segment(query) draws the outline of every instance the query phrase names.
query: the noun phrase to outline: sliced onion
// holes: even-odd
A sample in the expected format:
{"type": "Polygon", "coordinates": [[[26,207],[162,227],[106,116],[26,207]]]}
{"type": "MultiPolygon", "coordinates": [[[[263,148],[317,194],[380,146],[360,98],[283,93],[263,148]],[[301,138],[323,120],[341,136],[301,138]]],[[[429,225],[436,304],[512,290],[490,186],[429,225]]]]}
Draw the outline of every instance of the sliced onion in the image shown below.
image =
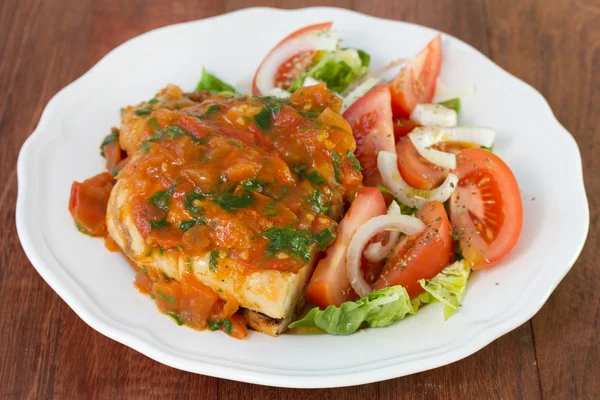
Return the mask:
{"type": "Polygon", "coordinates": [[[441,185],[434,189],[428,190],[415,189],[407,184],[402,177],[398,169],[397,160],[397,154],[394,152],[380,151],[378,155],[378,168],[385,186],[390,190],[396,199],[408,206],[418,208],[431,201],[437,201],[444,202],[449,199],[458,182],[458,177],[454,174],[450,173],[441,185]]]}
{"type": "Polygon", "coordinates": [[[285,90],[278,87],[273,87],[273,88],[265,92],[263,92],[265,96],[270,96],[282,98],[287,98],[291,96],[291,93],[285,90]]]}
{"type": "Polygon", "coordinates": [[[306,76],[306,78],[305,78],[302,87],[303,85],[303,87],[316,85],[322,82],[310,76],[306,76]]]}
{"type": "Polygon", "coordinates": [[[342,113],[355,102],[362,97],[374,87],[383,81],[379,79],[374,77],[370,77],[364,81],[354,89],[346,96],[344,97],[341,109],[341,113],[342,113]]]}
{"type": "Polygon", "coordinates": [[[381,232],[389,230],[394,230],[399,231],[407,235],[414,235],[423,231],[426,226],[421,220],[415,217],[404,215],[381,215],[371,219],[359,227],[350,242],[347,253],[347,259],[346,268],[347,276],[352,287],[361,298],[372,292],[371,286],[362,277],[360,268],[361,262],[361,257],[364,247],[373,236],[381,232]]]}
{"type": "Polygon", "coordinates": [[[280,66],[291,58],[306,51],[322,50],[327,51],[336,50],[339,40],[337,32],[330,30],[314,30],[288,40],[282,43],[273,50],[262,63],[255,77],[255,84],[257,88],[262,94],[269,93],[274,87],[274,78],[280,66]]]}
{"type": "Polygon", "coordinates": [[[419,124],[425,126],[434,126],[453,127],[457,125],[458,116],[456,111],[454,110],[439,104],[417,104],[410,115],[410,119],[419,124]]]}
{"type": "Polygon", "coordinates": [[[460,127],[451,127],[428,126],[416,128],[408,135],[411,141],[420,155],[432,163],[436,165],[450,169],[456,169],[456,155],[433,149],[431,147],[438,143],[451,141],[466,142],[488,147],[493,145],[495,137],[495,132],[488,128],[462,126],[460,127]]]}
{"type": "MultiPolygon", "coordinates": [[[[380,261],[384,259],[389,255],[397,241],[399,236],[399,231],[390,231],[387,243],[383,246],[382,242],[377,242],[370,244],[364,252],[364,255],[366,259],[372,262],[376,262],[380,261]]],[[[401,210],[398,204],[393,200],[388,209],[387,215],[393,216],[396,215],[402,215],[401,210]]]]}

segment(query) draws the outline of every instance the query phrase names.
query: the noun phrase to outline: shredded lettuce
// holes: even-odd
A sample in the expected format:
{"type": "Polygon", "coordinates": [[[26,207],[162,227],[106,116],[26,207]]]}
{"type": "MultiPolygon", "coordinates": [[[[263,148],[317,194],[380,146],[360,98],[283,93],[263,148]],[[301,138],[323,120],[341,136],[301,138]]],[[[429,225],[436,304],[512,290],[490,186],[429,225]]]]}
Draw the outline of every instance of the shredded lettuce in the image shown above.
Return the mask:
{"type": "Polygon", "coordinates": [[[224,82],[215,76],[209,73],[203,67],[201,77],[199,83],[197,84],[196,91],[206,90],[215,93],[223,93],[233,95],[237,93],[234,87],[224,82]]]}
{"type": "Polygon", "coordinates": [[[353,333],[362,326],[379,327],[387,326],[396,321],[404,319],[409,314],[414,314],[415,310],[405,289],[400,285],[381,289],[353,302],[345,302],[339,307],[332,305],[323,310],[316,307],[310,310],[305,317],[289,325],[290,329],[297,326],[306,327],[317,327],[330,334],[339,335],[348,335],[353,333]]]}
{"type": "Polygon", "coordinates": [[[453,315],[461,303],[470,273],[470,269],[463,259],[455,262],[446,268],[431,280],[419,280],[419,284],[426,291],[417,297],[418,302],[426,304],[438,301],[444,303],[444,319],[446,320],[453,315]]]}
{"type": "Polygon", "coordinates": [[[294,82],[288,91],[293,92],[302,86],[307,77],[311,77],[319,81],[325,82],[330,90],[341,93],[349,86],[368,72],[370,61],[370,55],[363,51],[354,49],[340,49],[329,52],[320,52],[315,58],[315,64],[304,74],[294,81],[294,82]]]}

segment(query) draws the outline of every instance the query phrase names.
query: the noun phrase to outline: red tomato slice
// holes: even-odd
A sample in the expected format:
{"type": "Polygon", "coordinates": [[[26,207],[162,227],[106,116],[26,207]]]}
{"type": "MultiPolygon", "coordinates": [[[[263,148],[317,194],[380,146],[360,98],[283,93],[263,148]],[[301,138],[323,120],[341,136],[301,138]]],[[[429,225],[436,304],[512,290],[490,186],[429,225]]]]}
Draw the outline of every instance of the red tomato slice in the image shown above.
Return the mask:
{"type": "Polygon", "coordinates": [[[106,172],[95,176],[82,182],[73,182],[71,189],[69,205],[69,210],[76,223],[79,230],[92,236],[104,236],[106,233],[106,217],[107,205],[111,190],[114,185],[114,181],[110,174],[106,172]]]}
{"type": "Polygon", "coordinates": [[[374,290],[396,285],[403,285],[411,298],[423,292],[417,280],[424,279],[431,279],[449,265],[453,257],[453,245],[451,233],[451,226],[442,202],[431,202],[426,204],[417,211],[416,216],[424,222],[427,227],[421,234],[405,238],[399,242],[386,262],[383,273],[373,286],[374,290]]]}
{"type": "Polygon", "coordinates": [[[352,289],[346,273],[346,257],[348,246],[357,229],[368,220],[376,216],[385,214],[387,210],[383,196],[377,188],[365,187],[359,190],[350,208],[340,223],[338,227],[336,240],[327,248],[326,256],[320,260],[312,277],[306,291],[307,300],[323,308],[333,304],[338,306],[344,302],[356,299],[356,295],[352,289]]]}
{"type": "Polygon", "coordinates": [[[420,125],[417,124],[409,118],[404,118],[395,118],[393,122],[394,131],[394,135],[396,142],[401,138],[407,135],[415,128],[420,125]]]}
{"type": "Polygon", "coordinates": [[[403,137],[397,142],[396,149],[398,156],[398,164],[399,170],[404,180],[411,186],[418,189],[431,189],[440,185],[444,180],[448,174],[448,170],[442,167],[436,166],[421,156],[408,137],[403,137]]]}
{"type": "Polygon", "coordinates": [[[356,148],[355,155],[360,162],[363,169],[363,175],[366,180],[372,175],[378,176],[379,174],[377,167],[377,154],[381,151],[394,151],[394,140],[392,114],[390,103],[390,92],[388,86],[381,85],[374,88],[350,106],[343,114],[344,118],[349,122],[352,128],[357,147],[356,148]]]}
{"type": "Polygon", "coordinates": [[[438,34],[409,64],[405,66],[395,79],[390,84],[390,88],[392,99],[392,108],[395,117],[408,117],[416,105],[420,103],[430,103],[434,96],[436,85],[436,80],[440,72],[442,56],[441,36],[438,34]]]}
{"type": "Polygon", "coordinates": [[[261,85],[259,76],[262,70],[267,68],[273,71],[273,76],[266,77],[273,80],[267,84],[273,87],[282,87],[285,89],[309,66],[317,51],[314,49],[301,51],[291,56],[291,57],[275,66],[269,64],[273,63],[272,56],[279,49],[290,44],[293,39],[313,35],[320,31],[329,30],[334,22],[325,22],[304,27],[292,33],[279,42],[266,56],[259,66],[253,79],[252,88],[252,93],[258,96],[262,95],[261,90],[261,85]]]}
{"type": "Polygon", "coordinates": [[[451,198],[450,213],[454,234],[458,238],[463,255],[475,270],[488,267],[499,261],[510,252],[517,242],[522,229],[523,217],[522,201],[517,181],[509,168],[499,157],[484,149],[470,148],[462,151],[458,154],[456,172],[460,179],[457,187],[451,198]]]}

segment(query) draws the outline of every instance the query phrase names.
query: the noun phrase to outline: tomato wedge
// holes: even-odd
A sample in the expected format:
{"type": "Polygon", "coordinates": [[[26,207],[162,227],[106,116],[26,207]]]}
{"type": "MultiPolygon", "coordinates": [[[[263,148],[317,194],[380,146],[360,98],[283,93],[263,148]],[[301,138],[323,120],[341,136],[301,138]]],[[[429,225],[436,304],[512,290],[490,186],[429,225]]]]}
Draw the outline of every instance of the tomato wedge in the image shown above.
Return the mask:
{"type": "Polygon", "coordinates": [[[450,201],[450,214],[454,235],[458,238],[463,255],[474,269],[486,268],[496,263],[509,253],[518,241],[522,229],[523,217],[522,200],[517,182],[511,170],[498,156],[484,149],[470,148],[462,151],[458,154],[456,172],[460,179],[450,201]]]}
{"type": "Polygon", "coordinates": [[[393,120],[394,135],[396,142],[401,138],[407,135],[414,129],[419,125],[413,121],[409,118],[400,117],[393,120]]]}
{"type": "Polygon", "coordinates": [[[95,176],[82,182],[73,182],[71,189],[69,205],[69,210],[76,223],[77,228],[82,232],[92,236],[104,236],[106,233],[106,217],[107,205],[111,190],[114,185],[114,181],[110,174],[106,172],[95,176]]]}
{"type": "Polygon", "coordinates": [[[372,184],[371,180],[376,180],[379,175],[377,164],[377,154],[381,151],[394,151],[394,133],[389,88],[385,85],[381,85],[374,88],[350,106],[343,114],[344,118],[350,123],[357,145],[355,155],[361,164],[366,185],[372,184]]]}
{"type": "Polygon", "coordinates": [[[424,279],[431,279],[449,265],[453,257],[453,245],[451,233],[451,227],[443,203],[435,201],[426,204],[419,209],[416,214],[428,227],[420,234],[402,239],[394,249],[387,261],[382,274],[373,286],[374,291],[388,286],[403,285],[411,298],[423,292],[417,280],[424,279]]]}
{"type": "Polygon", "coordinates": [[[329,31],[333,23],[325,22],[304,27],[292,33],[279,42],[267,55],[258,68],[252,82],[252,93],[258,96],[268,94],[269,89],[278,88],[287,90],[291,85],[308,67],[319,50],[334,50],[337,45],[337,39],[329,37],[323,33],[329,31]]]}
{"type": "Polygon", "coordinates": [[[398,164],[399,170],[404,180],[411,186],[418,189],[431,189],[440,185],[444,180],[448,174],[448,169],[437,166],[424,158],[419,153],[408,137],[399,138],[396,148],[398,156],[398,164]]]}
{"type": "Polygon", "coordinates": [[[435,92],[437,78],[440,72],[442,56],[441,36],[438,34],[409,64],[405,66],[395,79],[390,83],[390,87],[392,102],[392,108],[395,117],[408,117],[416,105],[420,103],[431,103],[435,92]]]}
{"type": "Polygon", "coordinates": [[[376,216],[385,214],[387,210],[383,196],[378,189],[371,187],[365,187],[359,190],[349,210],[339,224],[336,239],[327,249],[325,257],[320,260],[307,288],[306,295],[308,301],[323,308],[333,304],[338,306],[344,302],[356,299],[356,294],[352,289],[346,273],[346,257],[348,246],[357,229],[368,220],[376,216]]]}

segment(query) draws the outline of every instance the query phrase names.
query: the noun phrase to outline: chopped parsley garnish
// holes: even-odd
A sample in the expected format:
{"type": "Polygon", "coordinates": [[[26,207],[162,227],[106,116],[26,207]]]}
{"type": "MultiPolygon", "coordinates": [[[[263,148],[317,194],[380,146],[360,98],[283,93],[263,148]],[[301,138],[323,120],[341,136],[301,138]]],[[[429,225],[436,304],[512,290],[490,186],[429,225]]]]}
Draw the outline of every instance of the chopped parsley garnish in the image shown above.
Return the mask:
{"type": "Polygon", "coordinates": [[[164,255],[164,248],[162,247],[159,248],[159,253],[161,256],[164,255]]]}
{"type": "Polygon", "coordinates": [[[115,168],[111,174],[111,175],[113,178],[117,176],[120,171],[120,168],[115,168]]]}
{"type": "Polygon", "coordinates": [[[218,264],[219,252],[215,250],[213,250],[210,252],[209,261],[209,268],[212,272],[216,272],[218,264]]]}
{"type": "Polygon", "coordinates": [[[122,117],[125,111],[125,108],[121,107],[123,108],[120,108],[120,114],[122,117]]]}
{"type": "Polygon", "coordinates": [[[159,100],[155,98],[151,99],[147,102],[150,104],[155,104],[159,102],[159,100]]]}
{"type": "Polygon", "coordinates": [[[143,153],[148,153],[150,150],[151,149],[151,145],[149,141],[144,141],[140,147],[140,151],[145,152],[143,153]]]}
{"type": "Polygon", "coordinates": [[[268,130],[270,128],[271,122],[271,114],[270,107],[266,106],[260,111],[260,112],[255,115],[254,116],[254,121],[259,128],[264,131],[268,130]]]}
{"type": "Polygon", "coordinates": [[[236,90],[230,85],[224,82],[215,76],[209,73],[203,68],[201,77],[199,83],[197,84],[196,91],[200,91],[205,90],[215,93],[224,92],[229,92],[236,93],[236,90]]]}
{"type": "Polygon", "coordinates": [[[150,249],[145,255],[145,257],[150,257],[152,255],[153,251],[153,250],[151,247],[150,249]]]}
{"type": "Polygon", "coordinates": [[[362,171],[363,169],[359,161],[352,152],[348,149],[346,153],[346,155],[352,167],[353,168],[358,171],[362,171]]]}
{"type": "Polygon", "coordinates": [[[413,215],[419,209],[411,207],[399,202],[398,202],[402,214],[405,215],[413,215]]]}
{"type": "Polygon", "coordinates": [[[459,113],[461,106],[460,98],[455,98],[444,101],[437,103],[439,104],[456,111],[456,113],[459,113]]]}
{"type": "Polygon", "coordinates": [[[319,190],[314,190],[312,195],[308,198],[308,202],[311,204],[316,212],[322,214],[326,214],[329,209],[329,203],[327,200],[319,190]]]}
{"type": "Polygon", "coordinates": [[[326,242],[325,246],[330,243],[330,239],[334,236],[332,232],[326,233],[320,232],[314,235],[307,229],[294,230],[290,224],[283,228],[277,227],[272,227],[258,235],[270,240],[266,247],[264,253],[266,257],[272,257],[282,252],[287,254],[300,261],[309,262],[313,252],[313,248],[315,244],[320,247],[326,242]]]}
{"type": "Polygon", "coordinates": [[[76,222],[75,223],[76,227],[78,231],[82,233],[87,235],[92,236],[80,223],[76,222]]]}
{"type": "Polygon", "coordinates": [[[168,301],[171,305],[175,305],[176,301],[174,297],[167,295],[161,291],[160,290],[156,292],[156,295],[162,299],[168,301]]]}
{"type": "Polygon", "coordinates": [[[189,272],[193,272],[191,261],[192,260],[188,257],[186,260],[186,268],[189,272]]]}
{"type": "Polygon", "coordinates": [[[157,229],[169,226],[169,222],[165,219],[157,221],[148,221],[150,225],[151,229],[157,229]]]}
{"type": "Polygon", "coordinates": [[[139,271],[136,272],[143,274],[147,274],[146,275],[148,274],[147,268],[142,268],[144,269],[140,269],[139,271]]]}
{"type": "Polygon", "coordinates": [[[203,210],[195,204],[195,201],[203,199],[207,196],[200,193],[197,188],[193,190],[188,192],[187,192],[184,199],[184,207],[189,211],[195,215],[202,214],[203,210]]]}
{"type": "Polygon", "coordinates": [[[200,144],[204,144],[204,138],[198,138],[189,132],[178,126],[174,126],[172,125],[161,128],[156,118],[152,117],[146,121],[148,125],[152,128],[154,132],[148,139],[144,141],[140,147],[140,150],[146,153],[150,150],[150,143],[155,142],[160,139],[165,135],[169,136],[170,138],[174,138],[180,136],[186,136],[190,138],[193,142],[200,144]]]}
{"type": "Polygon", "coordinates": [[[241,184],[244,190],[249,191],[255,191],[261,193],[265,191],[270,184],[270,183],[263,180],[261,180],[257,178],[254,178],[241,182],[241,184]]]}
{"type": "Polygon", "coordinates": [[[275,203],[276,202],[272,201],[265,206],[264,211],[264,215],[267,216],[276,216],[278,215],[276,210],[275,207],[275,203]]]}
{"type": "Polygon", "coordinates": [[[341,183],[342,183],[341,172],[341,168],[342,156],[338,153],[334,151],[331,156],[336,182],[341,183]]]}
{"type": "Polygon", "coordinates": [[[175,186],[174,182],[169,189],[164,191],[159,191],[155,193],[149,198],[148,197],[147,202],[164,211],[167,212],[169,211],[169,207],[170,199],[173,193],[175,186]]]}
{"type": "Polygon", "coordinates": [[[232,328],[231,321],[226,319],[220,319],[222,320],[211,321],[213,320],[208,320],[208,326],[210,331],[214,331],[219,329],[222,327],[224,331],[228,334],[232,334],[232,328]]]}
{"type": "Polygon", "coordinates": [[[228,142],[227,140],[227,143],[239,149],[241,149],[244,147],[241,144],[233,140],[229,140],[228,142]]]}
{"type": "Polygon", "coordinates": [[[179,314],[170,311],[170,312],[165,313],[168,315],[172,318],[174,319],[177,324],[177,325],[181,326],[184,324],[182,320],[180,318],[179,314]]]}
{"type": "Polygon", "coordinates": [[[105,137],[102,142],[100,147],[101,149],[107,145],[109,144],[117,141],[119,136],[119,131],[115,129],[112,129],[110,134],[105,137]]]}
{"type": "Polygon", "coordinates": [[[214,113],[220,111],[220,105],[218,104],[210,104],[212,105],[208,106],[205,112],[205,114],[209,114],[214,113]]]}
{"type": "Polygon", "coordinates": [[[314,185],[320,185],[326,183],[323,177],[317,170],[312,170],[308,173],[308,167],[303,164],[298,164],[293,167],[294,172],[298,174],[301,178],[308,181],[314,185]]]}
{"type": "Polygon", "coordinates": [[[232,211],[233,209],[244,208],[250,206],[254,203],[254,196],[250,193],[243,191],[241,194],[237,195],[230,192],[225,192],[221,193],[218,197],[212,199],[212,201],[220,206],[227,211],[232,211]]]}
{"type": "Polygon", "coordinates": [[[180,229],[184,231],[186,231],[190,229],[197,224],[195,220],[189,220],[187,221],[182,221],[179,226],[180,229]]]}
{"type": "Polygon", "coordinates": [[[318,118],[320,114],[321,113],[311,111],[299,110],[297,110],[299,114],[300,114],[309,118],[314,119],[318,118]]]}
{"type": "Polygon", "coordinates": [[[325,229],[314,235],[314,236],[317,246],[320,250],[324,249],[330,244],[334,241],[335,237],[334,233],[329,229],[325,229]]]}
{"type": "Polygon", "coordinates": [[[152,110],[143,109],[139,109],[135,111],[135,115],[140,116],[151,114],[152,110]]]}

